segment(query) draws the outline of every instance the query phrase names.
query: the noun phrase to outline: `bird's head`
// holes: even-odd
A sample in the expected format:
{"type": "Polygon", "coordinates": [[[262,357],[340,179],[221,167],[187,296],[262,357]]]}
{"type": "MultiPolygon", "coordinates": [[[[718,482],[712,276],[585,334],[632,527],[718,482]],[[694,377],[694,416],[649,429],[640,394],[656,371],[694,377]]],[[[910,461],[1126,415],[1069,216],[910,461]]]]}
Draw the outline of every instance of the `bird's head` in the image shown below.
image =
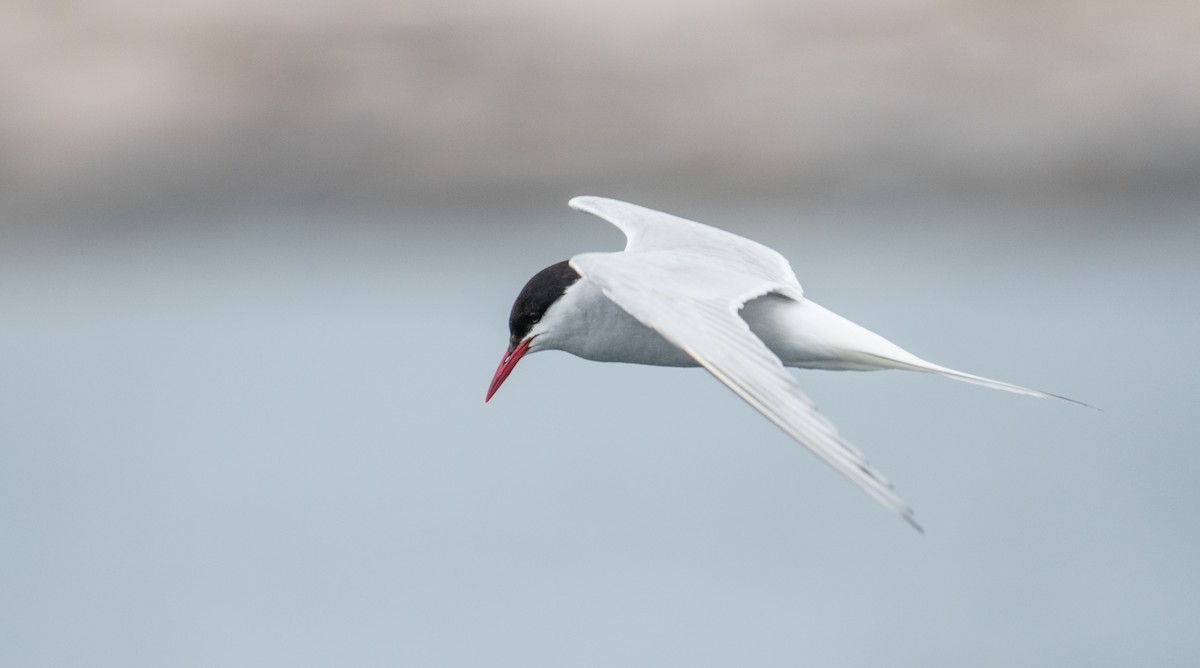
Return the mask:
{"type": "Polygon", "coordinates": [[[542,269],[528,281],[514,302],[509,319],[510,338],[508,346],[489,386],[485,401],[489,401],[513,370],[521,358],[528,353],[544,348],[545,341],[538,338],[553,331],[553,308],[570,286],[581,277],[565,260],[542,269]]]}

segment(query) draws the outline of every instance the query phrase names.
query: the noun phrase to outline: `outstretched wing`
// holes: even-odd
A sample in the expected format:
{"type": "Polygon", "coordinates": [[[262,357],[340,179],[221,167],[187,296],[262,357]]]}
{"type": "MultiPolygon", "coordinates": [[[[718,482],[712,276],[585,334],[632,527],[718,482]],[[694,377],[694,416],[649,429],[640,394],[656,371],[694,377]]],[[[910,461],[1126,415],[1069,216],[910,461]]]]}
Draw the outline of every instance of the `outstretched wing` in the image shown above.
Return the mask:
{"type": "MultiPolygon", "coordinates": [[[[738,313],[747,300],[769,293],[778,293],[802,299],[798,286],[759,267],[748,268],[733,255],[712,252],[703,244],[690,243],[686,224],[720,232],[682,219],[667,220],[669,229],[657,234],[660,213],[654,212],[632,218],[623,215],[638,207],[616,203],[622,214],[616,224],[630,235],[630,251],[619,253],[590,253],[574,256],[569,262],[576,271],[599,287],[608,299],[674,344],[779,427],[862,488],[884,506],[895,511],[920,531],[909,507],[896,495],[888,481],[870,466],[862,453],[838,435],[835,426],[819,413],[778,358],[750,329],[738,313]],[[670,244],[674,250],[649,250],[660,244],[670,244]]],[[[612,201],[592,199],[588,203],[612,201]]]]}
{"type": "Polygon", "coordinates": [[[626,252],[681,250],[691,251],[704,257],[705,262],[720,261],[739,267],[742,272],[785,285],[788,295],[801,296],[802,290],[787,260],[771,248],[732,233],[672,215],[614,199],[590,196],[580,196],[569,200],[569,206],[577,210],[595,215],[619,228],[627,237],[626,252]]]}

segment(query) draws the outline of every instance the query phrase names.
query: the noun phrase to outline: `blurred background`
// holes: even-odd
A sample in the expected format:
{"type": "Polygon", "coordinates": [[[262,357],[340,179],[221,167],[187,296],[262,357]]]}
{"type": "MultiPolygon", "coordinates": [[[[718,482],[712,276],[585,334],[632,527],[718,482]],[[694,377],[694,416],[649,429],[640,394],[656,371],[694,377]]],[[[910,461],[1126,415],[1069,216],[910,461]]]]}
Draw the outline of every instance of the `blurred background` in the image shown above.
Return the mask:
{"type": "Polygon", "coordinates": [[[544,0],[282,3],[10,0],[0,6],[0,664],[15,666],[613,666],[1072,666],[1193,666],[1200,662],[1200,489],[1196,286],[1200,284],[1200,11],[1190,2],[703,1],[557,3],[544,0]],[[577,252],[621,248],[616,229],[565,208],[573,194],[614,196],[720,226],[780,249],[813,299],[940,364],[1068,395],[1103,408],[1103,413],[913,375],[800,373],[805,389],[915,507],[928,533],[917,536],[701,372],[593,364],[555,353],[526,359],[489,406],[481,399],[506,342],[509,305],[530,274],[577,252]]]}

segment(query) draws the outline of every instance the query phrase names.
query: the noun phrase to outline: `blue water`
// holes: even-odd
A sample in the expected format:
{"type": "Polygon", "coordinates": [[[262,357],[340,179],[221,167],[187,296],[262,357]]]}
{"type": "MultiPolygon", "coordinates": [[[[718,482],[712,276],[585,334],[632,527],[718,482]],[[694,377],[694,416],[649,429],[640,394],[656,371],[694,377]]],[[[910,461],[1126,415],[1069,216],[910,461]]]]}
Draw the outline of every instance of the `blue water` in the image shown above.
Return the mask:
{"type": "Polygon", "coordinates": [[[527,358],[489,406],[482,397],[505,344],[508,305],[529,274],[574,252],[620,248],[619,234],[577,215],[491,219],[427,214],[353,220],[232,218],[111,237],[57,237],[0,250],[0,666],[525,666],[1182,666],[1200,663],[1199,413],[1196,409],[1200,231],[1189,212],[1164,212],[1154,222],[1079,210],[1040,218],[996,212],[982,222],[949,215],[813,214],[803,221],[773,212],[707,220],[770,243],[789,256],[810,297],[933,361],[1085,400],[1103,413],[917,375],[801,373],[802,383],[820,406],[896,485],[928,532],[919,536],[790,440],[701,371],[591,364],[554,352],[527,358]]]}

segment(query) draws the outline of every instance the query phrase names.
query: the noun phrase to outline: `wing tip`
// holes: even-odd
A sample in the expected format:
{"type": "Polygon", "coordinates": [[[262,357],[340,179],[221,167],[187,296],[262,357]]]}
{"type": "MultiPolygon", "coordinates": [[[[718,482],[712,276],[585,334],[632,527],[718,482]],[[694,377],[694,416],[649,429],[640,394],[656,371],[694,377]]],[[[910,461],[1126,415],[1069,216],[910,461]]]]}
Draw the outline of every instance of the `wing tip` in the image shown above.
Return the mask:
{"type": "Polygon", "coordinates": [[[925,535],[925,530],[916,520],[911,508],[906,508],[901,514],[902,519],[904,519],[907,524],[917,531],[918,534],[925,535]]]}
{"type": "Polygon", "coordinates": [[[600,207],[610,199],[601,197],[588,195],[574,196],[567,203],[570,208],[578,211],[595,214],[600,207]]]}
{"type": "Polygon", "coordinates": [[[1037,391],[1041,394],[1040,398],[1056,399],[1100,412],[1105,412],[1102,408],[1085,402],[1061,395],[1042,391],[1037,391]]]}

